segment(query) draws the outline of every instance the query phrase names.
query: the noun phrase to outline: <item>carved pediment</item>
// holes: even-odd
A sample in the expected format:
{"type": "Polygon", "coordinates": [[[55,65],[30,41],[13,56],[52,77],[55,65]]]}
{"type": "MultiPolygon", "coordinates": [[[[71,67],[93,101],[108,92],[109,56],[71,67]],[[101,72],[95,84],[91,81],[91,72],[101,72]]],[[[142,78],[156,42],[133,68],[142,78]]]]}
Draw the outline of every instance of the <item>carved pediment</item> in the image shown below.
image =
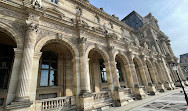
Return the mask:
{"type": "Polygon", "coordinates": [[[66,16],[62,13],[62,12],[57,9],[54,8],[54,9],[49,8],[44,11],[44,16],[49,17],[55,18],[57,19],[61,19],[66,16]]]}

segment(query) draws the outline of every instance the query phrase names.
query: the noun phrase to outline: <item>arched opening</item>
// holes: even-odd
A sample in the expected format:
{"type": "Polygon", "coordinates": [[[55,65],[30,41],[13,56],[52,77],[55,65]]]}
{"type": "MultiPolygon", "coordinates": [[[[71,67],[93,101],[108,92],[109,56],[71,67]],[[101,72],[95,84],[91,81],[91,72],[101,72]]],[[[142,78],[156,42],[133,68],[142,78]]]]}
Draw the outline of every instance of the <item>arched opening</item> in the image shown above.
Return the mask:
{"type": "Polygon", "coordinates": [[[133,60],[135,67],[136,72],[138,79],[139,85],[144,86],[144,80],[142,76],[141,77],[141,72],[140,67],[142,67],[142,65],[139,59],[138,58],[134,58],[133,60]]]}
{"type": "Polygon", "coordinates": [[[7,95],[8,91],[9,83],[12,71],[13,64],[14,58],[14,48],[18,47],[17,46],[16,42],[7,34],[2,32],[0,32],[0,107],[5,104],[5,99],[7,95]]]}
{"type": "Polygon", "coordinates": [[[100,92],[100,91],[108,89],[107,80],[107,72],[104,62],[105,64],[105,61],[103,57],[98,50],[93,49],[91,50],[90,51],[88,56],[89,60],[89,66],[90,80],[91,92],[100,92]]]}
{"type": "Polygon", "coordinates": [[[42,54],[42,55],[40,59],[39,67],[38,82],[37,95],[37,99],[45,99],[59,97],[68,96],[72,96],[73,94],[73,62],[72,64],[73,55],[71,51],[67,45],[55,41],[51,41],[44,45],[41,50],[42,54]]]}
{"type": "Polygon", "coordinates": [[[127,60],[126,61],[124,57],[121,56],[123,55],[118,54],[115,59],[116,63],[116,66],[117,76],[119,80],[120,84],[120,86],[124,88],[128,87],[128,80],[127,82],[128,78],[127,69],[126,70],[124,66],[128,63],[127,60]]]}
{"type": "Polygon", "coordinates": [[[148,70],[149,77],[152,83],[154,84],[154,76],[153,78],[154,74],[152,77],[152,71],[151,73],[152,67],[151,63],[147,60],[146,60],[147,72],[148,70]]]}

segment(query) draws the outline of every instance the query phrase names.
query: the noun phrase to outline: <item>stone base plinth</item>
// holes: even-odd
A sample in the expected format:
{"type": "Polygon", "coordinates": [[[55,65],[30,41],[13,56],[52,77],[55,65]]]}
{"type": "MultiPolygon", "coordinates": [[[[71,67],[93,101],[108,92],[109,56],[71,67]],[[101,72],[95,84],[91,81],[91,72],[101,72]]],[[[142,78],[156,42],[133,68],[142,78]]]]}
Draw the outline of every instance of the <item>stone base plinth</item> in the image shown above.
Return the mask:
{"type": "Polygon", "coordinates": [[[135,98],[139,100],[146,98],[147,96],[144,90],[144,87],[142,86],[135,86],[134,91],[135,98]]]}
{"type": "Polygon", "coordinates": [[[7,105],[6,110],[11,111],[29,111],[30,110],[30,106],[34,103],[33,102],[27,101],[21,101],[17,102],[13,102],[9,105],[7,105]]]}
{"type": "Polygon", "coordinates": [[[157,87],[160,93],[161,92],[165,92],[165,89],[164,84],[160,83],[158,83],[157,87]]]}
{"type": "Polygon", "coordinates": [[[172,90],[173,89],[170,83],[166,82],[165,83],[164,85],[167,90],[172,90]]]}
{"type": "Polygon", "coordinates": [[[148,91],[149,95],[156,95],[157,93],[157,91],[155,87],[152,83],[149,83],[148,86],[148,91]]]}
{"type": "MultiPolygon", "coordinates": [[[[181,87],[181,85],[179,81],[176,81],[175,84],[176,87],[181,87]]],[[[185,86],[184,81],[181,82],[183,86],[185,86]]]]}
{"type": "Polygon", "coordinates": [[[116,101],[115,99],[115,106],[123,106],[129,102],[133,101],[133,100],[130,96],[129,98],[129,93],[127,89],[122,88],[118,88],[120,89],[114,91],[116,101]]]}
{"type": "Polygon", "coordinates": [[[92,108],[93,104],[93,95],[90,93],[83,93],[85,94],[81,94],[80,97],[80,111],[88,111],[92,110],[93,106],[92,108]]]}
{"type": "Polygon", "coordinates": [[[188,86],[188,81],[187,80],[183,80],[184,85],[187,86],[188,86]]]}
{"type": "Polygon", "coordinates": [[[174,83],[172,81],[170,84],[173,90],[176,89],[177,89],[174,83]]]}

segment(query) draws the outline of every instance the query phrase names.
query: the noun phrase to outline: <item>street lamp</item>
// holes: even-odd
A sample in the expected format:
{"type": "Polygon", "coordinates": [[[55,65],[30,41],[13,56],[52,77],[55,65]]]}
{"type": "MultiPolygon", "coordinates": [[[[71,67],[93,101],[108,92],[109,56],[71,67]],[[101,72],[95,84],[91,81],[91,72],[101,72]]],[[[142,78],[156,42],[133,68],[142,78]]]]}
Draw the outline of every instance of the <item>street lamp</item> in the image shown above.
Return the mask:
{"type": "Polygon", "coordinates": [[[176,73],[178,77],[179,81],[184,93],[185,97],[185,99],[188,107],[188,98],[183,85],[182,86],[182,81],[181,81],[177,68],[177,66],[174,62],[172,65],[172,68],[176,73]]]}

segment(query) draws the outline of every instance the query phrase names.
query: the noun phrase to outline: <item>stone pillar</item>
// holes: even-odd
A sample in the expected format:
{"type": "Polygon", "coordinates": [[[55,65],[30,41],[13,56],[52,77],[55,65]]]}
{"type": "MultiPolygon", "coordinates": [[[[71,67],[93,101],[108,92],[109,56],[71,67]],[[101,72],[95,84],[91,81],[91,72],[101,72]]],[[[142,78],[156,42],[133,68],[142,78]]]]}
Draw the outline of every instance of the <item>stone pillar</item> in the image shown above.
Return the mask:
{"type": "Polygon", "coordinates": [[[142,99],[146,97],[146,94],[144,90],[144,87],[140,85],[138,79],[135,67],[135,65],[132,58],[133,58],[132,55],[132,53],[130,52],[128,53],[129,63],[130,63],[129,66],[132,78],[133,84],[133,88],[132,89],[134,96],[138,99],[142,99]]]}
{"type": "Polygon", "coordinates": [[[120,88],[120,85],[119,80],[117,74],[117,69],[116,71],[117,67],[116,69],[116,64],[115,60],[113,60],[110,62],[111,70],[111,71],[113,79],[114,88],[117,89],[115,88],[120,88]]]}
{"type": "Polygon", "coordinates": [[[15,55],[14,56],[14,62],[13,64],[11,77],[10,79],[8,92],[6,104],[8,105],[9,104],[14,100],[16,92],[18,80],[20,67],[22,65],[20,65],[22,57],[22,49],[19,49],[15,48],[14,51],[15,55]]]}
{"type": "Polygon", "coordinates": [[[132,88],[130,89],[134,88],[134,85],[133,76],[131,72],[131,65],[130,64],[126,64],[125,66],[124,64],[124,67],[126,74],[127,77],[126,77],[129,88],[132,88]]]}
{"type": "Polygon", "coordinates": [[[80,109],[80,100],[79,96],[80,92],[80,82],[81,84],[80,77],[80,67],[79,69],[80,65],[79,61],[80,63],[79,57],[75,57],[72,59],[73,67],[73,83],[74,81],[73,86],[74,86],[73,89],[74,93],[73,91],[74,95],[75,97],[76,95],[76,105],[77,109],[80,109]]]}
{"type": "Polygon", "coordinates": [[[32,23],[29,23],[28,26],[28,28],[26,32],[25,42],[23,54],[21,66],[18,85],[16,96],[16,101],[30,101],[30,97],[29,92],[30,81],[32,70],[33,61],[34,53],[34,47],[36,42],[37,36],[38,26],[32,23]]]}
{"type": "Polygon", "coordinates": [[[30,91],[29,91],[31,96],[30,99],[31,101],[35,101],[36,97],[37,84],[38,80],[37,82],[38,78],[39,68],[39,64],[40,58],[42,54],[40,51],[39,53],[35,53],[34,55],[33,62],[32,72],[30,84],[30,91]]]}
{"type": "Polygon", "coordinates": [[[88,63],[88,58],[86,58],[85,52],[86,48],[85,44],[86,45],[87,38],[81,37],[83,38],[79,38],[79,42],[80,54],[80,59],[79,57],[80,63],[80,86],[81,90],[80,95],[80,110],[84,110],[83,111],[92,109],[93,96],[92,95],[90,91],[91,87],[90,89],[90,79],[88,63]]]}
{"type": "MultiPolygon", "coordinates": [[[[152,72],[150,75],[149,73],[148,69],[149,70],[147,66],[144,58],[145,58],[142,54],[141,58],[143,66],[141,67],[140,68],[141,71],[142,69],[142,73],[143,77],[145,75],[146,80],[144,81],[146,82],[145,85],[149,94],[151,95],[155,95],[156,91],[157,93],[155,86],[152,82],[151,79],[153,79],[155,78],[152,78],[152,72]]],[[[155,82],[154,80],[153,81],[155,82]]]]}
{"type": "Polygon", "coordinates": [[[164,47],[166,52],[171,55],[171,54],[167,46],[165,41],[162,41],[164,47]]]}
{"type": "Polygon", "coordinates": [[[163,77],[161,77],[161,71],[158,69],[157,68],[155,64],[156,63],[151,62],[153,63],[153,70],[157,80],[156,86],[157,84],[157,89],[161,92],[165,92],[165,88],[163,83],[163,79],[162,81],[163,77]]]}
{"type": "Polygon", "coordinates": [[[160,63],[161,68],[164,74],[165,80],[165,88],[167,88],[167,90],[175,89],[175,86],[170,75],[170,71],[169,73],[168,68],[166,65],[166,63],[163,58],[162,61],[160,63]]]}
{"type": "Polygon", "coordinates": [[[110,63],[109,61],[105,61],[104,65],[105,65],[107,76],[107,80],[109,91],[110,89],[112,93],[114,89],[113,78],[111,70],[110,63]]]}
{"type": "Polygon", "coordinates": [[[178,64],[177,68],[178,66],[178,72],[182,81],[182,85],[184,85],[188,86],[188,81],[186,80],[181,68],[179,64],[178,64]]]}
{"type": "Polygon", "coordinates": [[[90,93],[90,79],[88,63],[88,57],[87,59],[85,53],[86,47],[85,47],[87,39],[83,37],[82,39],[81,37],[79,43],[80,47],[80,70],[81,84],[81,92],[82,94],[86,93],[90,93]]]}

